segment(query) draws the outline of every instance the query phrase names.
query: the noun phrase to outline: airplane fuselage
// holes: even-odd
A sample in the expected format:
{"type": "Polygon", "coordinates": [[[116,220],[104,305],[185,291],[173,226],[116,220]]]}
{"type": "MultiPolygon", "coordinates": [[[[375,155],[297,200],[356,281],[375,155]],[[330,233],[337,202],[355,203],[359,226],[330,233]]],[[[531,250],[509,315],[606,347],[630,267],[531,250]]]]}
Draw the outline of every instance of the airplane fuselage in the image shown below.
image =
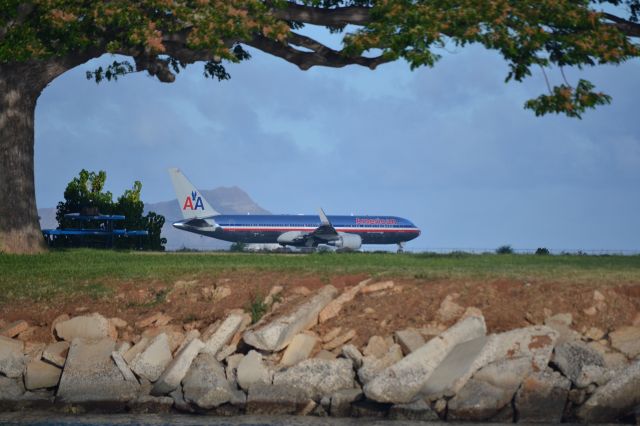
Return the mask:
{"type": "MultiPolygon", "coordinates": [[[[263,244],[278,243],[278,237],[288,232],[301,232],[310,233],[322,225],[319,215],[218,215],[202,218],[211,226],[189,226],[189,219],[173,223],[173,227],[230,242],[255,243],[263,244]]],[[[420,235],[420,230],[409,220],[395,216],[336,216],[327,216],[336,231],[351,234],[359,235],[362,240],[362,244],[400,244],[416,238],[420,235]]]]}

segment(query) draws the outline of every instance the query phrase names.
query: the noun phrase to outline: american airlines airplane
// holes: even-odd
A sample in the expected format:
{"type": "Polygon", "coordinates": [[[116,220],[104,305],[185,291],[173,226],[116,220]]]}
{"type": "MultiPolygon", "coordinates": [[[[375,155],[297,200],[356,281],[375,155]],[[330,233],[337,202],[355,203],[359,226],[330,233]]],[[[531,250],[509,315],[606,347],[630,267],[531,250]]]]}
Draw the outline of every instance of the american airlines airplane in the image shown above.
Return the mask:
{"type": "Polygon", "coordinates": [[[420,236],[420,230],[409,220],[394,216],[327,216],[321,208],[318,215],[223,215],[214,210],[200,193],[178,169],[172,167],[169,172],[177,197],[184,220],[173,223],[174,228],[231,242],[267,244],[276,243],[285,246],[312,248],[322,244],[341,249],[357,250],[364,244],[397,244],[401,252],[404,243],[420,236]]]}

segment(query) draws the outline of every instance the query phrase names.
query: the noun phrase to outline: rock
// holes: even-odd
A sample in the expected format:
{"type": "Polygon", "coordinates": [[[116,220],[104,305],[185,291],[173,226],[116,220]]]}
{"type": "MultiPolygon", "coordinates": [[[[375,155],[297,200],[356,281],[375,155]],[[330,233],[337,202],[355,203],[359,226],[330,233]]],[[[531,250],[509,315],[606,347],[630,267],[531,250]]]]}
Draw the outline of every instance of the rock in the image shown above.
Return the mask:
{"type": "Polygon", "coordinates": [[[318,400],[324,396],[328,396],[341,389],[349,389],[354,388],[354,374],[352,362],[346,359],[327,360],[317,359],[308,359],[284,371],[275,373],[273,380],[273,385],[284,385],[298,388],[307,395],[307,398],[318,400]]]}
{"type": "Polygon", "coordinates": [[[326,343],[334,339],[339,335],[342,330],[342,327],[335,327],[322,337],[322,343],[326,343]]]}
{"type": "Polygon", "coordinates": [[[109,338],[95,341],[74,338],[71,343],[68,355],[60,381],[56,397],[64,403],[73,403],[107,401],[112,402],[133,400],[139,388],[138,384],[129,381],[125,381],[120,371],[110,357],[115,348],[115,342],[109,338]]]}
{"type": "Polygon", "coordinates": [[[448,403],[448,420],[477,421],[481,421],[490,419],[499,414],[503,408],[509,404],[517,388],[517,384],[511,387],[507,386],[503,387],[491,382],[473,377],[465,385],[448,403]]]}
{"type": "Polygon", "coordinates": [[[376,283],[366,286],[359,291],[363,293],[363,294],[367,294],[381,291],[393,288],[395,284],[394,283],[393,281],[383,281],[385,282],[380,282],[376,283]]]}
{"type": "Polygon", "coordinates": [[[226,376],[228,381],[232,383],[237,383],[237,369],[241,361],[245,355],[243,354],[234,354],[226,359],[227,366],[225,370],[226,376]]]}
{"type": "Polygon", "coordinates": [[[600,423],[613,422],[625,416],[633,413],[634,408],[640,405],[640,359],[626,368],[622,370],[604,386],[598,388],[584,404],[577,410],[576,414],[577,418],[583,422],[592,423],[600,423]]]}
{"type": "Polygon", "coordinates": [[[27,341],[24,345],[24,352],[26,364],[32,360],[38,360],[42,358],[42,355],[46,345],[45,343],[37,342],[31,342],[27,341]]]}
{"type": "Polygon", "coordinates": [[[369,340],[367,346],[364,348],[363,353],[364,356],[371,356],[376,358],[380,358],[384,357],[387,353],[390,346],[384,338],[380,336],[372,336],[369,340]]]}
{"type": "Polygon", "coordinates": [[[21,379],[14,379],[6,377],[0,375],[0,402],[5,401],[13,401],[19,399],[25,392],[25,390],[21,379]]]}
{"type": "Polygon", "coordinates": [[[154,314],[136,322],[135,325],[138,329],[146,328],[152,325],[156,327],[160,327],[168,324],[173,318],[160,312],[154,314]]]}
{"type": "Polygon", "coordinates": [[[426,343],[424,338],[416,329],[408,328],[408,329],[397,331],[394,334],[396,343],[400,345],[402,349],[404,354],[406,355],[416,350],[426,343]]]}
{"type": "Polygon", "coordinates": [[[237,345],[235,344],[230,344],[225,346],[217,353],[216,358],[219,362],[221,362],[225,360],[228,356],[230,356],[235,353],[237,349],[237,345]]]}
{"type": "Polygon", "coordinates": [[[366,384],[388,367],[400,361],[403,357],[402,349],[399,345],[393,344],[383,358],[376,358],[372,356],[367,356],[362,359],[362,366],[358,371],[358,377],[362,384],[366,384]]]}
{"type": "Polygon", "coordinates": [[[529,357],[523,357],[511,359],[502,359],[487,365],[475,373],[473,377],[477,380],[481,380],[501,388],[509,390],[513,395],[523,381],[533,370],[533,366],[529,357]]]}
{"type": "Polygon", "coordinates": [[[57,386],[62,372],[60,368],[40,360],[32,360],[27,366],[25,374],[25,389],[32,390],[44,388],[49,388],[57,386]]]}
{"type": "Polygon", "coordinates": [[[323,349],[316,354],[314,358],[315,359],[329,360],[333,360],[337,358],[337,355],[332,352],[323,349]]]}
{"type": "Polygon", "coordinates": [[[562,324],[568,327],[572,325],[573,321],[573,317],[571,313],[559,313],[552,316],[547,317],[545,320],[545,324],[548,322],[555,322],[561,324],[562,324]]]}
{"type": "Polygon", "coordinates": [[[181,326],[177,325],[164,325],[157,327],[151,327],[144,330],[141,336],[152,340],[159,335],[163,333],[167,335],[170,350],[173,354],[181,345],[185,338],[185,335],[181,326]]]}
{"type": "Polygon", "coordinates": [[[9,324],[5,326],[0,329],[0,336],[11,338],[18,336],[21,333],[27,330],[29,327],[27,322],[23,320],[19,320],[9,324]]]}
{"type": "Polygon", "coordinates": [[[64,341],[60,341],[46,346],[42,354],[42,358],[52,364],[57,366],[61,368],[64,366],[70,345],[69,342],[64,341]]]}
{"type": "Polygon", "coordinates": [[[143,377],[154,383],[160,376],[172,359],[172,355],[169,345],[168,337],[165,333],[161,333],[154,338],[144,350],[144,351],[135,356],[129,364],[131,368],[139,377],[143,377]]]}
{"type": "Polygon", "coordinates": [[[574,388],[569,391],[568,396],[568,400],[575,405],[582,405],[586,399],[587,398],[587,394],[586,389],[580,389],[574,388]]]}
{"type": "Polygon", "coordinates": [[[597,314],[597,308],[594,306],[590,306],[592,307],[585,308],[583,311],[586,315],[591,316],[593,316],[597,314]]]}
{"type": "Polygon", "coordinates": [[[389,411],[389,419],[394,420],[410,420],[414,421],[439,422],[440,418],[436,413],[424,400],[420,399],[417,401],[405,404],[396,404],[391,407],[389,411]]]}
{"type": "Polygon", "coordinates": [[[342,355],[352,361],[355,368],[358,369],[362,366],[363,360],[363,356],[360,352],[355,346],[351,344],[347,344],[342,347],[342,355]]]}
{"type": "Polygon", "coordinates": [[[443,398],[441,398],[436,401],[433,406],[435,412],[441,415],[441,417],[444,417],[446,408],[447,408],[447,400],[443,398]]]}
{"type": "Polygon", "coordinates": [[[231,314],[226,318],[209,339],[205,342],[205,346],[203,350],[204,353],[209,353],[216,355],[232,338],[240,326],[243,320],[243,315],[237,314],[231,314]]]}
{"type": "Polygon", "coordinates": [[[251,387],[248,393],[246,410],[247,414],[254,415],[274,415],[293,414],[302,410],[308,404],[308,397],[299,388],[285,385],[272,385],[257,383],[251,387]]]}
{"type": "Polygon", "coordinates": [[[509,404],[518,388],[526,376],[532,372],[532,364],[529,356],[515,359],[503,359],[487,365],[478,371],[458,392],[448,403],[448,419],[454,420],[477,421],[492,419],[506,421],[513,418],[513,413],[509,404]]]}
{"type": "Polygon", "coordinates": [[[178,352],[182,350],[185,346],[193,340],[200,337],[201,336],[200,332],[196,329],[192,329],[187,332],[183,340],[180,345],[177,349],[176,352],[178,352]]]}
{"type": "Polygon", "coordinates": [[[330,351],[335,349],[339,347],[356,337],[356,331],[352,329],[346,333],[342,335],[337,337],[331,341],[323,345],[323,349],[330,351]]]}
{"type": "Polygon", "coordinates": [[[107,319],[98,313],[95,313],[90,315],[80,316],[64,321],[58,322],[55,326],[55,332],[60,339],[70,342],[74,339],[79,338],[90,340],[100,340],[109,337],[113,338],[113,330],[111,325],[107,319]]]}
{"type": "Polygon", "coordinates": [[[572,322],[572,318],[571,314],[557,314],[553,316],[545,319],[545,325],[555,330],[558,334],[557,341],[557,345],[565,342],[570,341],[580,340],[582,336],[576,331],[570,328],[572,322]]]}
{"type": "Polygon", "coordinates": [[[343,389],[333,393],[330,399],[330,415],[336,417],[347,417],[351,416],[351,404],[356,401],[362,399],[363,395],[362,390],[358,388],[352,389],[343,389]]]}
{"type": "Polygon", "coordinates": [[[1,373],[10,378],[16,378],[22,375],[25,365],[25,358],[23,354],[24,347],[24,343],[21,341],[2,336],[0,336],[0,373],[1,373]]]}
{"type": "Polygon", "coordinates": [[[318,340],[316,336],[304,333],[301,333],[296,335],[286,349],[280,362],[281,365],[288,367],[296,364],[299,362],[309,358],[318,340]]]}
{"type": "Polygon", "coordinates": [[[306,302],[299,305],[291,314],[280,317],[256,330],[250,330],[245,333],[243,337],[245,342],[251,346],[263,350],[274,352],[285,348],[298,333],[316,324],[319,312],[335,297],[337,290],[332,286],[329,285],[324,287],[314,296],[306,302]]]}
{"type": "Polygon", "coordinates": [[[273,304],[274,300],[274,298],[280,294],[283,290],[282,286],[276,285],[278,286],[273,286],[266,297],[265,296],[264,303],[268,305],[269,305],[273,304]]]}
{"type": "Polygon", "coordinates": [[[517,413],[518,422],[527,423],[538,423],[557,424],[561,422],[571,385],[571,381],[557,372],[548,369],[542,372],[535,372],[526,377],[521,386],[517,392],[515,400],[515,408],[517,413]]]}
{"type": "Polygon", "coordinates": [[[167,367],[153,387],[151,391],[152,395],[159,396],[167,394],[175,389],[180,383],[187,373],[193,361],[200,351],[204,346],[203,342],[196,338],[186,345],[182,350],[177,353],[175,357],[167,367]]]}
{"type": "Polygon", "coordinates": [[[597,379],[588,379],[593,376],[589,374],[589,370],[584,370],[589,366],[596,366],[602,368],[605,366],[603,356],[596,350],[592,348],[585,343],[580,341],[569,341],[556,346],[553,361],[561,372],[567,377],[578,387],[585,387],[597,379]]]}
{"type": "Polygon", "coordinates": [[[123,357],[127,363],[131,363],[135,357],[142,353],[146,349],[150,343],[151,339],[147,337],[142,337],[136,344],[124,353],[123,357]]]}
{"type": "Polygon", "coordinates": [[[123,376],[123,378],[127,381],[138,383],[138,382],[135,376],[124,359],[120,352],[114,350],[111,355],[112,358],[118,368],[123,376]]]}
{"type": "Polygon", "coordinates": [[[410,403],[426,383],[433,372],[457,344],[485,335],[486,327],[483,317],[470,316],[460,321],[449,329],[433,339],[395,364],[388,367],[365,385],[364,390],[366,397],[379,402],[402,403],[410,403]]]}
{"type": "Polygon", "coordinates": [[[494,356],[483,358],[479,357],[486,345],[489,338],[484,336],[462,343],[454,347],[448,355],[433,372],[429,379],[421,390],[421,394],[430,400],[434,400],[444,396],[452,396],[456,394],[476,371],[488,363],[493,361],[494,356]]]}
{"type": "Polygon", "coordinates": [[[119,353],[120,355],[124,355],[132,346],[130,342],[128,341],[118,341],[117,343],[116,341],[115,351],[119,353]]]}
{"type": "Polygon", "coordinates": [[[226,379],[223,366],[215,359],[215,356],[209,353],[201,353],[194,360],[188,372],[182,381],[184,396],[185,400],[195,404],[199,407],[205,409],[210,409],[221,405],[230,401],[233,395],[233,392],[229,382],[226,379]]]}
{"type": "Polygon", "coordinates": [[[606,333],[601,329],[596,327],[590,327],[584,334],[586,338],[593,341],[597,341],[603,339],[606,333]]]}
{"type": "Polygon", "coordinates": [[[128,325],[127,321],[117,317],[111,317],[113,318],[109,318],[109,322],[117,329],[123,329],[127,327],[128,325]]]}
{"type": "Polygon", "coordinates": [[[236,374],[238,383],[242,389],[247,390],[255,383],[264,383],[269,384],[271,380],[271,374],[263,362],[262,355],[252,349],[248,354],[241,359],[238,365],[236,374]]]}
{"type": "Polygon", "coordinates": [[[546,369],[559,336],[555,330],[549,327],[543,326],[531,326],[491,336],[483,352],[490,357],[490,362],[506,357],[510,358],[527,357],[531,358],[534,371],[542,371],[546,369]]]}
{"type": "Polygon", "coordinates": [[[301,410],[295,414],[298,416],[305,416],[310,414],[315,410],[318,405],[315,401],[311,400],[309,400],[302,410],[301,410]]]}
{"type": "Polygon", "coordinates": [[[629,358],[633,359],[640,355],[640,326],[626,326],[628,327],[623,327],[609,334],[611,342],[611,346],[624,354],[629,358]]]}
{"type": "Polygon", "coordinates": [[[461,317],[464,313],[465,309],[454,301],[454,300],[458,299],[460,295],[458,293],[454,293],[446,296],[444,300],[442,301],[438,310],[436,313],[436,317],[437,321],[445,323],[455,320],[461,317]]]}
{"type": "Polygon", "coordinates": [[[372,280],[368,279],[361,282],[355,286],[350,288],[346,290],[338,297],[334,300],[329,303],[319,314],[319,323],[323,323],[327,321],[332,318],[336,317],[342,309],[343,305],[353,300],[358,293],[372,280]]]}
{"type": "Polygon", "coordinates": [[[176,410],[183,412],[191,413],[195,412],[194,408],[184,399],[184,396],[181,385],[171,392],[170,391],[169,396],[173,401],[173,405],[176,410]]]}

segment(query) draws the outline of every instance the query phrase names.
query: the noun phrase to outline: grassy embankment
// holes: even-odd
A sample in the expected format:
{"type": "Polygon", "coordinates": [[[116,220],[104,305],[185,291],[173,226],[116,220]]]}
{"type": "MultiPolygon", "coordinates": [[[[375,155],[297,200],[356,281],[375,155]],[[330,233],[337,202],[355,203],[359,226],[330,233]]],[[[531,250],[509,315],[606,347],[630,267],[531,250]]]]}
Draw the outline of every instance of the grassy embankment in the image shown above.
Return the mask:
{"type": "Polygon", "coordinates": [[[423,280],[452,279],[466,279],[477,280],[505,278],[525,281],[529,280],[578,283],[617,284],[640,284],[640,256],[586,256],[570,255],[548,256],[524,255],[409,254],[377,253],[260,254],[236,253],[148,253],[85,250],[51,251],[44,255],[26,256],[0,254],[0,305],[26,299],[43,300],[57,296],[89,295],[95,297],[108,297],[119,282],[153,280],[170,283],[176,280],[243,272],[274,272],[330,275],[342,274],[365,273],[382,277],[409,277],[423,280]]]}

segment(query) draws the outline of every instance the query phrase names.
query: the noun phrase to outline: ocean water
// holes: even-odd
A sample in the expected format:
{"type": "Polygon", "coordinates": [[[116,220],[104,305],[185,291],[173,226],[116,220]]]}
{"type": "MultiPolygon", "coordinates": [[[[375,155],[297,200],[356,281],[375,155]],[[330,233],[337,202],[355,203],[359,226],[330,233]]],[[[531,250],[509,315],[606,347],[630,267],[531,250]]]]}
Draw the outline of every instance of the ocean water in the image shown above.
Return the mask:
{"type": "MultiPolygon", "coordinates": [[[[391,426],[405,426],[424,425],[426,422],[381,420],[366,418],[332,418],[284,416],[271,417],[267,416],[246,416],[222,417],[179,414],[121,414],[99,415],[61,415],[57,413],[35,412],[18,412],[14,413],[0,413],[0,425],[66,426],[167,426],[171,425],[184,426],[312,426],[330,425],[343,426],[362,426],[366,425],[391,426]]],[[[452,422],[447,425],[454,425],[452,422]]]]}

